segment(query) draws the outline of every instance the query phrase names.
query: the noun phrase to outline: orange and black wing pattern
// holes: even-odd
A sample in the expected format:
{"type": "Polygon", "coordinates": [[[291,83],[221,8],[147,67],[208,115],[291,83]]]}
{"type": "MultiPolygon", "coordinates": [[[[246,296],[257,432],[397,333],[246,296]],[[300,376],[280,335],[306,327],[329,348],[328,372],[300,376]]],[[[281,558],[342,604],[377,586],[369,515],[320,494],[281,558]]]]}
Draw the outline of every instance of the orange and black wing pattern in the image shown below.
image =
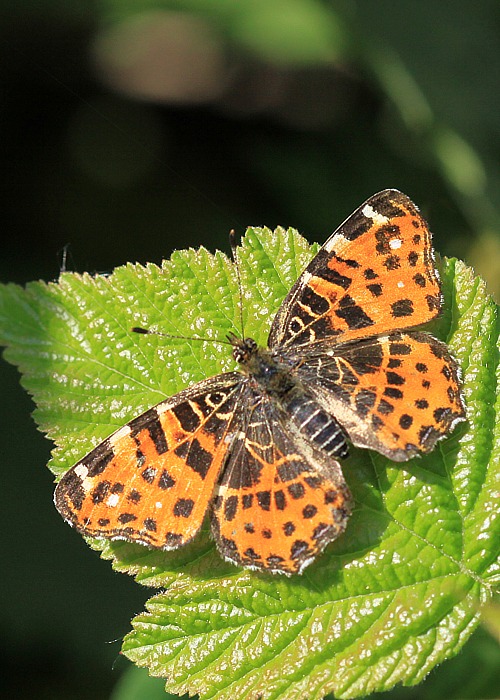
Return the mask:
{"type": "Polygon", "coordinates": [[[307,345],[328,336],[341,342],[421,325],[433,319],[439,312],[441,304],[440,284],[434,262],[430,230],[417,208],[407,196],[396,190],[385,190],[371,197],[348,218],[327,241],[300,277],[288,295],[273,322],[268,343],[271,348],[292,345],[307,345]]]}
{"type": "Polygon", "coordinates": [[[310,445],[288,424],[288,420],[268,398],[262,397],[245,416],[246,425],[234,440],[229,459],[219,481],[213,504],[212,519],[212,531],[219,550],[224,557],[235,564],[250,568],[289,574],[300,573],[328,543],[334,540],[345,530],[352,506],[351,496],[338,463],[310,445]]]}
{"type": "Polygon", "coordinates": [[[65,520],[86,536],[128,540],[161,549],[174,549],[190,541],[197,533],[208,509],[219,474],[227,455],[230,437],[235,428],[236,407],[241,390],[241,373],[228,373],[201,382],[150,409],[114,433],[68,471],[58,483],[55,493],[55,505],[65,520]]]}
{"type": "Polygon", "coordinates": [[[438,440],[446,436],[458,422],[464,419],[465,411],[460,389],[459,367],[444,343],[423,332],[395,332],[388,335],[377,336],[332,347],[328,342],[316,344],[314,351],[306,358],[296,358],[297,373],[318,401],[341,425],[354,445],[375,450],[395,461],[405,461],[418,454],[430,452],[438,440]]]}

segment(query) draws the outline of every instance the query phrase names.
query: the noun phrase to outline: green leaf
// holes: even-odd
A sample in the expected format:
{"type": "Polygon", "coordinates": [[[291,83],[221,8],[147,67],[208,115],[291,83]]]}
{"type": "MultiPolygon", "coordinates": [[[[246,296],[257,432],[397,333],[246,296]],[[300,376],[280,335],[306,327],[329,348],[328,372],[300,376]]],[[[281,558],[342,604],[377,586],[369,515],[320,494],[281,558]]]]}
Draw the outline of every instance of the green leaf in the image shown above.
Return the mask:
{"type": "MultiPolygon", "coordinates": [[[[429,455],[399,466],[369,451],[354,450],[343,468],[357,504],[345,535],[331,545],[303,575],[287,578],[244,571],[220,559],[205,530],[193,543],[175,552],[160,552],[123,542],[92,541],[116,569],[134,573],[141,582],[167,589],[149,601],[147,612],[136,618],[122,648],[126,655],[153,675],[167,678],[169,692],[199,694],[201,698],[321,698],[331,691],[339,698],[358,697],[399,684],[416,685],[439,663],[457,653],[478,624],[481,606],[488,601],[499,576],[499,491],[498,310],[479,279],[462,263],[446,259],[441,265],[446,309],[432,331],[447,341],[463,368],[468,420],[429,455]]],[[[57,476],[111,432],[142,411],[193,382],[233,367],[232,354],[219,344],[132,334],[130,328],[139,325],[181,335],[197,335],[222,340],[229,331],[241,332],[238,287],[232,264],[222,253],[211,254],[203,249],[176,252],[162,267],[127,265],[106,278],[63,273],[58,284],[33,283],[25,289],[10,285],[0,290],[0,340],[7,345],[6,358],[21,368],[23,383],[37,401],[36,421],[57,444],[50,467],[57,476]]],[[[315,251],[295,231],[249,229],[238,252],[242,277],[245,333],[264,344],[272,318],[286,293],[315,251]]]]}

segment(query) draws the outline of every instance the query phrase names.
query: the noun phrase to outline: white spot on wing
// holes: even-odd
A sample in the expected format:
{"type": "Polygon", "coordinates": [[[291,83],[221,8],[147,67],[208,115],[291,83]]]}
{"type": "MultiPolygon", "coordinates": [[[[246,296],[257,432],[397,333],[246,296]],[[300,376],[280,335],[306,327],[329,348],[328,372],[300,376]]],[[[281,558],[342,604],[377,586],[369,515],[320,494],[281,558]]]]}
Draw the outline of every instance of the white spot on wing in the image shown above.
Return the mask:
{"type": "Polygon", "coordinates": [[[388,223],[389,219],[376,211],[367,203],[362,210],[363,215],[368,218],[372,220],[376,225],[382,225],[388,223]]]}
{"type": "Polygon", "coordinates": [[[400,281],[397,283],[397,287],[399,288],[403,288],[405,286],[404,283],[405,282],[400,281]]]}
{"type": "Polygon", "coordinates": [[[117,431],[111,436],[110,440],[112,444],[116,444],[118,441],[127,436],[131,433],[131,428],[127,425],[125,425],[117,431]]]}
{"type": "Polygon", "coordinates": [[[402,244],[402,240],[400,239],[391,239],[389,243],[390,248],[394,250],[400,248],[402,244]]]}
{"type": "Polygon", "coordinates": [[[119,498],[118,494],[111,494],[107,500],[107,506],[111,507],[115,507],[118,504],[119,498]]]}
{"type": "Polygon", "coordinates": [[[163,505],[162,503],[158,501],[158,502],[155,503],[155,508],[160,509],[164,506],[163,505]]]}
{"type": "Polygon", "coordinates": [[[74,472],[79,478],[83,480],[87,477],[88,473],[88,468],[83,465],[79,465],[75,467],[74,472]]]}

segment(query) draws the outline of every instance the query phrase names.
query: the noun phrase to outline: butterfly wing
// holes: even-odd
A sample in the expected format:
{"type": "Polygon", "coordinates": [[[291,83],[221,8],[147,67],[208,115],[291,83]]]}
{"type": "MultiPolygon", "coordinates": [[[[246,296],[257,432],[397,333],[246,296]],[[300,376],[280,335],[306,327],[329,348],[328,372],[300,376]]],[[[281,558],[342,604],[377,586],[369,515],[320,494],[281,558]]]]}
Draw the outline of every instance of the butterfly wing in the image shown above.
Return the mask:
{"type": "Polygon", "coordinates": [[[354,445],[375,450],[396,461],[406,461],[417,454],[430,452],[438,440],[450,432],[456,423],[464,419],[465,411],[461,396],[459,370],[446,345],[426,333],[414,332],[408,333],[397,332],[339,345],[324,341],[316,344],[306,358],[291,351],[287,360],[296,365],[295,371],[322,406],[338,420],[354,445]]]}
{"type": "MultiPolygon", "coordinates": [[[[351,509],[351,497],[338,463],[321,453],[303,439],[291,425],[287,425],[287,417],[280,412],[279,408],[264,396],[259,396],[246,416],[245,425],[233,442],[230,456],[219,480],[212,511],[212,531],[219,550],[224,557],[237,565],[274,572],[300,573],[326,545],[344,531],[351,509]]],[[[252,405],[251,401],[245,401],[245,405],[252,405]]]]}
{"type": "Polygon", "coordinates": [[[142,414],[114,433],[68,471],[58,483],[55,493],[55,505],[65,520],[84,535],[126,540],[162,549],[173,549],[190,541],[198,532],[209,504],[222,465],[226,457],[231,435],[236,423],[235,408],[242,389],[242,374],[227,373],[200,382],[142,414]]]}
{"type": "Polygon", "coordinates": [[[441,302],[439,278],[435,269],[429,229],[416,207],[407,196],[396,190],[385,190],[371,197],[347,219],[327,241],[291,289],[273,322],[268,341],[269,347],[307,344],[328,336],[335,336],[340,342],[411,327],[428,322],[439,313],[441,302]]]}

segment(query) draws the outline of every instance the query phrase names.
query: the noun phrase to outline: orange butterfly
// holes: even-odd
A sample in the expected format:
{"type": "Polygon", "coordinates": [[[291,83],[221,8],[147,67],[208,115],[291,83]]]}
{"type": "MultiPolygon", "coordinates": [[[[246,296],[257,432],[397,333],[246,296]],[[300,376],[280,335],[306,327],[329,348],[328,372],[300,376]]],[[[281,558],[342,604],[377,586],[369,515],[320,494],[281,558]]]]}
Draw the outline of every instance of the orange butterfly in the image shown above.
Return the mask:
{"type": "Polygon", "coordinates": [[[353,503],[338,460],[348,456],[348,440],[358,447],[370,448],[398,462],[429,451],[465,417],[457,365],[444,343],[424,332],[406,330],[427,322],[439,315],[442,299],[428,227],[411,200],[397,190],[386,190],[373,196],[351,215],[327,241],[288,293],[272,324],[267,348],[261,348],[250,338],[229,337],[239,369],[201,381],[145,412],[107,438],[63,476],[55,491],[55,505],[66,521],[85,535],[130,541],[161,549],[175,549],[193,540],[208,511],[214,539],[222,557],[238,565],[273,572],[300,573],[327,545],[345,530],[353,503]]]}

